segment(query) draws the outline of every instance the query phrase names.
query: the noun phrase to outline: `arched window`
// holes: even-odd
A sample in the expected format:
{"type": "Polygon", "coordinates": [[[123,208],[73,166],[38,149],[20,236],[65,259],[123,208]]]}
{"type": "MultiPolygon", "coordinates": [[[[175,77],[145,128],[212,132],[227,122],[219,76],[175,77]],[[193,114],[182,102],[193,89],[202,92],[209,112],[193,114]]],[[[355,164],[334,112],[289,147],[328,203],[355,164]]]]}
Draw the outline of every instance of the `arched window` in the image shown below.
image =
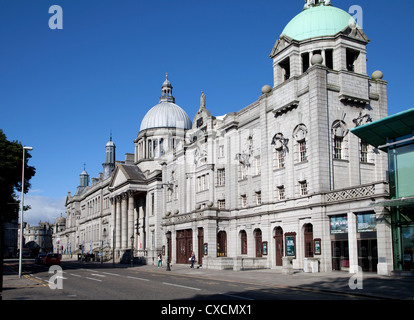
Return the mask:
{"type": "Polygon", "coordinates": [[[241,230],[240,233],[241,249],[241,254],[247,254],[247,234],[245,230],[241,230]]]}

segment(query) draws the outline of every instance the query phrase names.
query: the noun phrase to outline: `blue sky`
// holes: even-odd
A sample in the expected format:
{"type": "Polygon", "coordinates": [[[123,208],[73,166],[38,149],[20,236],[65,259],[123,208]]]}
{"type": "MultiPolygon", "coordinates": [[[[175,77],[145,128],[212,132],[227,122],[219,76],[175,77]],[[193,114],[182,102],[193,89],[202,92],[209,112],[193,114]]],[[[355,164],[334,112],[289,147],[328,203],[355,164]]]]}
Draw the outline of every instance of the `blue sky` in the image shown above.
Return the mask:
{"type": "MultiPolygon", "coordinates": [[[[151,1],[137,0],[2,0],[0,4],[0,37],[2,46],[0,50],[0,127],[10,140],[17,140],[33,148],[30,164],[36,166],[37,174],[32,180],[32,188],[24,202],[33,206],[25,216],[28,222],[35,225],[41,220],[52,222],[64,209],[64,201],[68,191],[74,192],[79,183],[79,178],[84,162],[91,177],[97,177],[102,170],[106,143],[112,130],[118,160],[124,160],[124,154],[133,152],[141,121],[147,111],[158,102],[166,71],[173,86],[176,102],[193,118],[199,106],[200,91],[204,91],[207,98],[207,108],[216,116],[239,110],[258,99],[262,85],[273,85],[272,62],[269,56],[271,49],[288,22],[303,9],[303,0],[212,0],[208,1],[190,0],[151,1]],[[60,5],[63,10],[63,30],[51,30],[48,25],[51,5],[60,5]]],[[[414,8],[412,0],[395,5],[388,1],[356,0],[331,0],[334,5],[348,11],[351,5],[360,5],[363,10],[363,27],[371,42],[368,46],[368,74],[380,69],[389,83],[388,90],[389,115],[412,107],[413,40],[408,27],[414,8]]]]}

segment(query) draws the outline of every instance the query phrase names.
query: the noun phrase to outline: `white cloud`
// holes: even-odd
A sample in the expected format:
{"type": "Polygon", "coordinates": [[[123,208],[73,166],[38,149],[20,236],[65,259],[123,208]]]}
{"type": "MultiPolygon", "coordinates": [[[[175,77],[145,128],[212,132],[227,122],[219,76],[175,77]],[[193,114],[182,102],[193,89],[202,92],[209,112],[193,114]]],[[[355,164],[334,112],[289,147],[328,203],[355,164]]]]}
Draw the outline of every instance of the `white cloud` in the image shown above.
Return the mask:
{"type": "Polygon", "coordinates": [[[36,194],[32,194],[32,191],[27,195],[25,195],[24,202],[25,206],[30,204],[31,209],[25,212],[24,217],[24,221],[29,223],[32,226],[38,225],[39,221],[54,223],[56,218],[61,216],[61,212],[65,217],[65,197],[56,198],[52,198],[36,194]]]}

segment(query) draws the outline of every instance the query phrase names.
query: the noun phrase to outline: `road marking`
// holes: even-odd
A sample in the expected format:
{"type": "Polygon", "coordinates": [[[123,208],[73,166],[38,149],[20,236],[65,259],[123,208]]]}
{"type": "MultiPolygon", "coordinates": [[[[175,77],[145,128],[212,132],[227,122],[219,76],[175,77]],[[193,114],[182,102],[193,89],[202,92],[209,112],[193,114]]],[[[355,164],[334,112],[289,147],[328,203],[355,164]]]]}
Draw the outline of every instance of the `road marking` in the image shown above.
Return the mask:
{"type": "Polygon", "coordinates": [[[102,282],[102,280],[101,279],[97,279],[88,277],[85,278],[91,280],[92,280],[100,282],[102,282]]]}
{"type": "Polygon", "coordinates": [[[149,281],[151,280],[136,277],[128,276],[127,277],[127,278],[139,280],[144,281],[149,281]]]}
{"type": "Polygon", "coordinates": [[[174,284],[163,282],[163,284],[173,286],[184,288],[185,288],[193,290],[201,291],[201,289],[192,287],[185,286],[174,284]]]}
{"type": "Polygon", "coordinates": [[[107,272],[102,272],[103,274],[115,276],[120,276],[120,274],[118,274],[107,272]]]}
{"type": "Polygon", "coordinates": [[[69,275],[77,277],[81,277],[81,276],[76,274],[70,273],[68,273],[69,275]]]}
{"type": "Polygon", "coordinates": [[[243,297],[235,295],[225,294],[220,293],[220,295],[231,297],[238,299],[249,300],[254,300],[254,299],[243,297]]]}
{"type": "Polygon", "coordinates": [[[91,273],[93,274],[90,275],[95,276],[106,278],[105,277],[107,276],[104,275],[91,273]]]}

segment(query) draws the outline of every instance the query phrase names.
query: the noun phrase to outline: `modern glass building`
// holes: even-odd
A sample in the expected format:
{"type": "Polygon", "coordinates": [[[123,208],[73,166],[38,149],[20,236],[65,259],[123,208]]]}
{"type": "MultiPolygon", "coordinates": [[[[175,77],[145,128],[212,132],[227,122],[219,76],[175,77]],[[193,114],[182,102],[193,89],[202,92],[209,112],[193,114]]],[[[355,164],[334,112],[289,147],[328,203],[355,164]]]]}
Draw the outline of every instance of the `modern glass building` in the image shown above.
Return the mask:
{"type": "Polygon", "coordinates": [[[414,271],[414,109],[411,109],[356,128],[351,131],[364,141],[383,151],[388,153],[389,165],[390,200],[374,204],[389,209],[391,216],[393,247],[394,270],[399,271],[414,271]]]}

